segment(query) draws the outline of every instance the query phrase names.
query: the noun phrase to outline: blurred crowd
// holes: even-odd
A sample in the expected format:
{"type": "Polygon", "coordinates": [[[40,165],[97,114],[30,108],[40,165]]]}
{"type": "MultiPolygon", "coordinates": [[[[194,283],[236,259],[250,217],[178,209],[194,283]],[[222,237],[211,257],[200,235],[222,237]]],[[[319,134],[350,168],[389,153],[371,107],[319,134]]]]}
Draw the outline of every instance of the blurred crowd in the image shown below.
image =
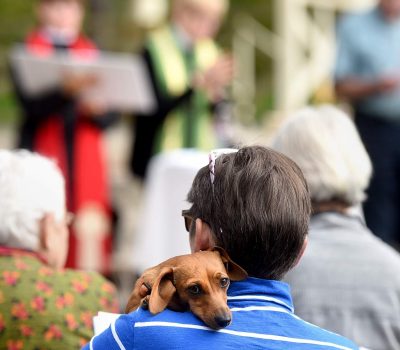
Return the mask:
{"type": "MultiPolygon", "coordinates": [[[[232,131],[234,118],[230,91],[235,72],[235,63],[231,54],[221,49],[215,38],[229,10],[229,0],[171,0],[170,15],[165,23],[148,32],[140,52],[134,54],[141,60],[153,102],[151,109],[126,111],[90,96],[87,92],[102,83],[96,75],[72,70],[61,72],[58,84],[35,95],[26,89],[21,69],[10,59],[9,75],[22,116],[14,151],[0,149],[0,349],[74,349],[84,346],[93,336],[92,318],[100,311],[117,312],[123,310],[135,280],[145,267],[179,253],[189,253],[194,243],[186,238],[180,211],[187,206],[186,197],[197,171],[209,162],[208,153],[214,149],[247,147],[232,131]],[[129,119],[130,129],[123,130],[128,140],[126,170],[131,179],[123,190],[115,193],[110,181],[111,166],[105,140],[107,132],[120,122],[122,116],[129,119]],[[128,211],[122,212],[116,202],[118,196],[129,202],[128,211]],[[174,224],[177,220],[182,227],[182,231],[174,224]],[[134,217],[132,226],[125,223],[134,217]]],[[[372,350],[400,349],[400,181],[400,0],[381,0],[368,11],[344,14],[338,18],[336,60],[332,73],[338,105],[307,106],[286,116],[270,142],[265,139],[264,144],[292,159],[304,175],[310,195],[311,213],[308,233],[297,262],[290,261],[290,270],[282,280],[290,284],[296,314],[306,321],[346,337],[372,350]]],[[[37,0],[35,4],[36,27],[27,34],[23,44],[26,55],[39,60],[51,57],[64,57],[94,65],[103,52],[82,30],[85,13],[85,0],[37,0]]]]}

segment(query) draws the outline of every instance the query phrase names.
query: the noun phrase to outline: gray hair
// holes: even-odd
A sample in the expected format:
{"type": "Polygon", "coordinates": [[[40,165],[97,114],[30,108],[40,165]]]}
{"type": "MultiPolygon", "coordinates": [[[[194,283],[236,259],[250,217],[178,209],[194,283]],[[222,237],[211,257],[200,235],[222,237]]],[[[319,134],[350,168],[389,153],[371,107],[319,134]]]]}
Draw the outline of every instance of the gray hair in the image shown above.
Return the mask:
{"type": "Polygon", "coordinates": [[[319,203],[331,200],[340,200],[352,205],[360,204],[365,198],[365,191],[369,184],[372,171],[372,165],[353,122],[344,112],[333,106],[325,105],[317,107],[310,107],[300,110],[287,120],[277,133],[273,142],[273,147],[293,159],[301,168],[307,180],[313,201],[319,203]]]}
{"type": "Polygon", "coordinates": [[[0,245],[37,251],[39,247],[39,234],[40,228],[39,223],[46,213],[54,214],[55,220],[60,222],[65,217],[65,189],[64,178],[55,163],[41,155],[21,150],[12,151],[0,150],[0,245]]]}

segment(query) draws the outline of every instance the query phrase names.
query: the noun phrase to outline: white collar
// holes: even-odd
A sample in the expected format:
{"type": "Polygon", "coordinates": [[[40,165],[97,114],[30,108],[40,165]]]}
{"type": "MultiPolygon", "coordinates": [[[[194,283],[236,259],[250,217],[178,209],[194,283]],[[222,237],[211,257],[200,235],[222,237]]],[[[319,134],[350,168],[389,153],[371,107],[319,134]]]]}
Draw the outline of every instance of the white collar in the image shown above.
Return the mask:
{"type": "Polygon", "coordinates": [[[184,51],[191,51],[194,45],[193,41],[184,29],[178,24],[173,24],[172,29],[175,36],[177,40],[179,45],[184,51]]]}

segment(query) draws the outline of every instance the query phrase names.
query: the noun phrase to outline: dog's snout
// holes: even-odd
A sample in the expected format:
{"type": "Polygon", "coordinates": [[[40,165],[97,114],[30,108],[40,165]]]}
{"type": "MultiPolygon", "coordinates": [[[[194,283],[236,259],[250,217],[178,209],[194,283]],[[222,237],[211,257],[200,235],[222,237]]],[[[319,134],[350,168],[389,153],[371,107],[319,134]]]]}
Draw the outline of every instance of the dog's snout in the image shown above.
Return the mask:
{"type": "Polygon", "coordinates": [[[227,327],[231,322],[231,320],[232,320],[230,315],[219,315],[214,318],[216,324],[221,328],[227,327]]]}

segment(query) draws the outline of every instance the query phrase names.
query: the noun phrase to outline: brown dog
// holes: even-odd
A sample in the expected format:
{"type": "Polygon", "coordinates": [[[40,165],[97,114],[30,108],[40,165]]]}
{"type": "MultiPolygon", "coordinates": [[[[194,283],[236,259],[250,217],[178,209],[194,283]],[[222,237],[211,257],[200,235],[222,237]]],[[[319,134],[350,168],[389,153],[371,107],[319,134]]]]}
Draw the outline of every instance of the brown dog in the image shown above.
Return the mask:
{"type": "Polygon", "coordinates": [[[231,322],[232,316],[227,304],[227,291],[231,279],[235,281],[245,279],[247,275],[246,271],[232,261],[222,248],[215,247],[210,250],[197,252],[192,254],[174,257],[156,266],[146,270],[136,283],[125,310],[127,314],[136,309],[141,305],[148,308],[153,315],[159,313],[167,307],[172,310],[177,311],[190,310],[206,324],[213,329],[218,329],[228,326],[231,322]]]}

